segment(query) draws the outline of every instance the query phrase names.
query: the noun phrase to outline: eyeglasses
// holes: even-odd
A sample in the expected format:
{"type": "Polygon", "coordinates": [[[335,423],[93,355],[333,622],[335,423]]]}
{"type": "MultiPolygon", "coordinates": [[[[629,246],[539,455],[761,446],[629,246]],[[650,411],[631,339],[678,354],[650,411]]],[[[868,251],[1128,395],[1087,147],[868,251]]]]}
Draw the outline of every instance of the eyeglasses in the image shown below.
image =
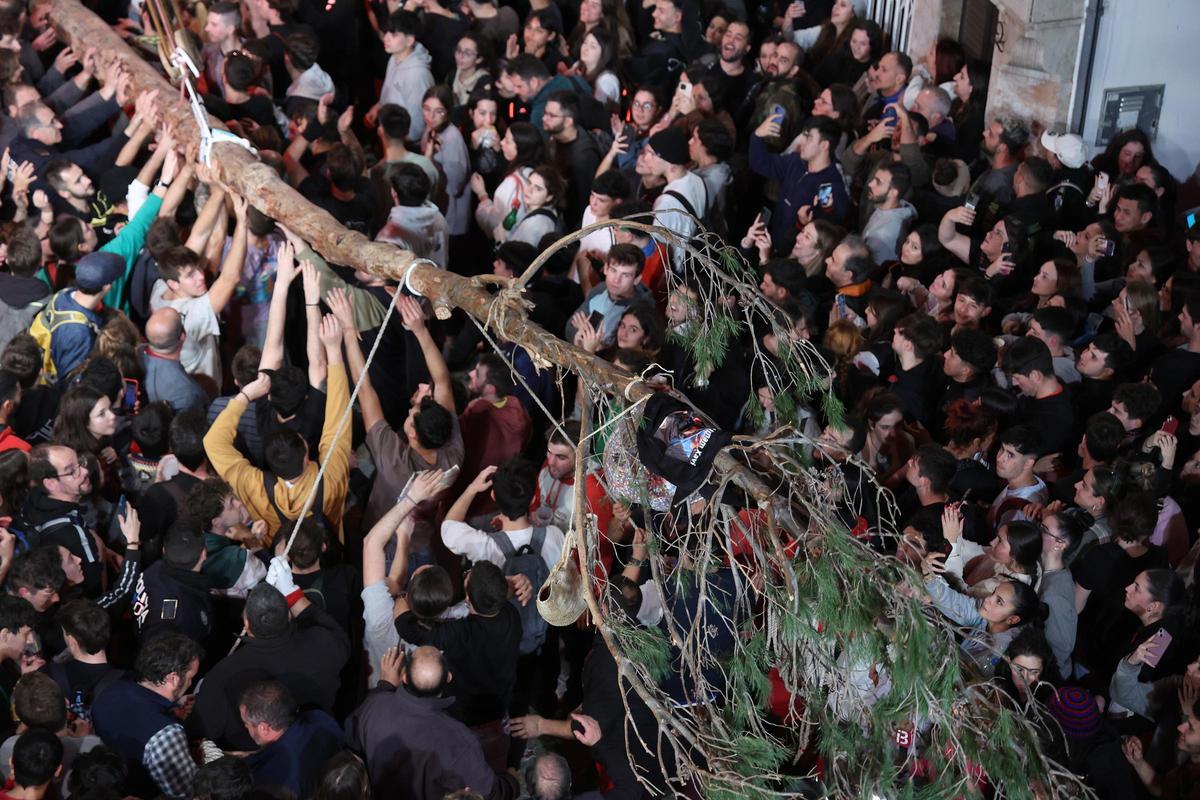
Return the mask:
{"type": "Polygon", "coordinates": [[[474,58],[478,56],[478,51],[461,48],[456,48],[455,53],[457,55],[474,58]]]}
{"type": "Polygon", "coordinates": [[[432,116],[444,116],[447,112],[445,108],[441,107],[426,107],[422,107],[422,111],[432,116]]]}
{"type": "Polygon", "coordinates": [[[79,457],[76,463],[64,473],[56,473],[55,477],[59,479],[63,479],[72,477],[78,474],[82,470],[86,469],[86,462],[83,457],[79,457]]]}
{"type": "Polygon", "coordinates": [[[635,101],[631,104],[633,108],[637,108],[643,110],[651,110],[655,108],[656,104],[652,101],[643,101],[641,102],[635,101]]]}

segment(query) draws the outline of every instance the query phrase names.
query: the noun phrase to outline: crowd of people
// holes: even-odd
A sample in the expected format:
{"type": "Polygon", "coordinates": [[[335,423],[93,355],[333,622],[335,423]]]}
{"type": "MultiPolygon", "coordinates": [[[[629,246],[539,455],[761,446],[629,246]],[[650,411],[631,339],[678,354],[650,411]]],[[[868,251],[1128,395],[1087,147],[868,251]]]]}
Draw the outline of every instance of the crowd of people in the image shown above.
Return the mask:
{"type": "MultiPolygon", "coordinates": [[[[1125,130],[1094,155],[1080,136],[987,110],[989,68],[943,38],[918,59],[896,49],[856,1],[506,1],[216,0],[184,4],[183,21],[199,52],[198,96],[277,176],[344,226],[466,277],[524,278],[531,321],[594,355],[687,397],[702,416],[667,406],[654,419],[667,455],[707,437],[796,431],[852,534],[912,568],[901,590],[950,622],[965,663],[1038,730],[1040,747],[1103,798],[1200,798],[1200,644],[1196,579],[1200,468],[1200,227],[1144,132],[1125,130]],[[700,369],[691,347],[715,285],[679,246],[702,226],[723,236],[757,273],[774,320],[751,311],[714,370],[700,369]],[[777,393],[778,359],[798,347],[823,357],[845,419],[826,419],[828,404],[777,393]],[[565,234],[605,221],[530,275],[530,264],[565,234]]],[[[444,319],[389,280],[322,259],[299,235],[226,186],[160,114],[168,96],[137,90],[121,61],[84,42],[60,42],[49,0],[0,0],[0,580],[0,761],[5,797],[150,798],[613,797],[700,793],[653,734],[659,718],[620,678],[622,668],[588,619],[551,626],[532,598],[573,544],[576,491],[600,528],[597,583],[630,627],[685,629],[708,613],[707,646],[717,662],[733,654],[753,589],[727,560],[706,570],[655,545],[690,486],[650,463],[650,491],[638,491],[617,461],[645,455],[641,435],[617,429],[590,442],[584,484],[574,483],[584,391],[514,342],[492,342],[462,311],[444,319]]],[[[699,685],[682,672],[677,649],[661,688],[679,707],[725,704],[719,667],[699,685]]],[[[135,48],[153,28],[140,3],[87,2],[135,48]]],[[[884,665],[862,665],[857,702],[873,704],[889,690],[884,665]]],[[[920,750],[931,720],[894,732],[898,760],[920,750]]],[[[773,695],[769,714],[779,736],[796,735],[793,703],[773,695]]]]}

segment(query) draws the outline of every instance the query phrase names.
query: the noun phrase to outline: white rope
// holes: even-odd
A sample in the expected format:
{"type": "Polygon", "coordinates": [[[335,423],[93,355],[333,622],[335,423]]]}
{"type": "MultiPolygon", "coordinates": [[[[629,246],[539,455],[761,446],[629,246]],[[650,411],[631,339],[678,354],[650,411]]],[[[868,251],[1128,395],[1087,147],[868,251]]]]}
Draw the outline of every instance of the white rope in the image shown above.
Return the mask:
{"type": "MultiPolygon", "coordinates": [[[[386,328],[395,310],[397,301],[407,283],[407,278],[416,264],[421,262],[434,263],[426,259],[416,259],[410,267],[404,279],[396,289],[371,349],[366,358],[363,368],[339,421],[333,439],[335,443],[340,437],[350,416],[361,387],[368,376],[370,366],[383,339],[386,328]]],[[[322,460],[315,480],[309,492],[302,509],[295,522],[283,554],[286,558],[302,523],[311,508],[333,452],[332,447],[322,460]]]]}

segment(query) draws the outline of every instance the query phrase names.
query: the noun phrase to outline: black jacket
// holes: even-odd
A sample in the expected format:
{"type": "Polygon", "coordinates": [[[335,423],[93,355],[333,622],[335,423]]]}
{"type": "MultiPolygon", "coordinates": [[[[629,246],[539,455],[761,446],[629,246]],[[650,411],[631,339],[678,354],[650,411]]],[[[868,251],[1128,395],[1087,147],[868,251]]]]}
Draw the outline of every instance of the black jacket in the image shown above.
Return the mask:
{"type": "Polygon", "coordinates": [[[139,579],[134,592],[133,611],[143,641],[165,632],[174,631],[186,634],[195,641],[204,643],[212,629],[212,605],[210,597],[211,580],[205,573],[177,567],[161,560],[152,564],[139,579]]]}
{"type": "Polygon", "coordinates": [[[210,738],[226,749],[249,751],[256,748],[241,720],[238,709],[241,692],[253,682],[274,678],[287,686],[301,709],[317,707],[331,712],[340,683],[339,674],[350,655],[350,644],[347,635],[332,617],[314,605],[310,606],[294,620],[284,635],[266,638],[247,638],[239,648],[223,659],[208,673],[198,692],[194,709],[187,722],[189,737],[210,738]]]}
{"type": "Polygon", "coordinates": [[[20,529],[26,536],[31,547],[45,542],[64,546],[74,555],[81,559],[84,578],[82,589],[86,597],[96,597],[100,592],[104,567],[99,543],[86,516],[84,507],[78,504],[50,498],[44,489],[39,486],[31,490],[22,508],[20,529]]]}
{"type": "Polygon", "coordinates": [[[345,723],[347,744],[365,757],[374,796],[426,798],[441,797],[469,786],[489,800],[507,800],[518,795],[516,781],[506,774],[497,774],[488,766],[479,742],[469,728],[445,713],[454,702],[453,698],[421,698],[382,681],[345,723]]]}

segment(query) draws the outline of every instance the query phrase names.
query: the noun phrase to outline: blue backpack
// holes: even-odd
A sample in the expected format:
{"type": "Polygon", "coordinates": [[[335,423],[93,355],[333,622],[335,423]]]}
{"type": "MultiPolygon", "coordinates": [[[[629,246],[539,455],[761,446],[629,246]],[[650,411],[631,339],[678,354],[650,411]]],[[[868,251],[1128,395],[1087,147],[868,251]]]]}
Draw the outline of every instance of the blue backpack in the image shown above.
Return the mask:
{"type": "Polygon", "coordinates": [[[489,536],[505,556],[503,571],[506,577],[522,574],[532,583],[534,597],[523,607],[515,597],[510,600],[516,608],[522,621],[522,635],[519,651],[521,655],[527,655],[536,651],[546,638],[547,623],[538,611],[535,598],[548,577],[550,570],[542,554],[546,531],[542,526],[533,529],[531,541],[519,549],[514,548],[512,541],[505,531],[488,532],[489,536]]]}

